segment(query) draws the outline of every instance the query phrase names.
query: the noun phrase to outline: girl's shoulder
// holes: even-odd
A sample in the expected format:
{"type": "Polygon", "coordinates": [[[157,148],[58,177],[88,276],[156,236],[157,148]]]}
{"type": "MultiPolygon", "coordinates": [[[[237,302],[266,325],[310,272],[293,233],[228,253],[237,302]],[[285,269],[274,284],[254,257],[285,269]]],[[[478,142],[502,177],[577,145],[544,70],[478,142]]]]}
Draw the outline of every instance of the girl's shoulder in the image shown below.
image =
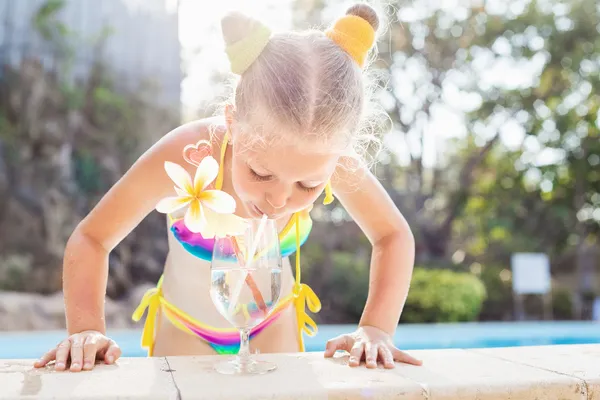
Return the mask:
{"type": "Polygon", "coordinates": [[[209,154],[214,156],[219,154],[226,132],[226,125],[224,119],[220,117],[210,117],[187,122],[179,126],[166,134],[157,144],[160,149],[160,153],[166,158],[176,162],[181,161],[186,161],[189,163],[198,162],[204,157],[209,154]]]}
{"type": "Polygon", "coordinates": [[[226,125],[223,117],[208,117],[187,122],[181,125],[170,133],[174,134],[174,140],[180,144],[185,143],[195,143],[202,140],[207,142],[216,147],[214,148],[217,149],[221,145],[226,133],[226,125]]]}

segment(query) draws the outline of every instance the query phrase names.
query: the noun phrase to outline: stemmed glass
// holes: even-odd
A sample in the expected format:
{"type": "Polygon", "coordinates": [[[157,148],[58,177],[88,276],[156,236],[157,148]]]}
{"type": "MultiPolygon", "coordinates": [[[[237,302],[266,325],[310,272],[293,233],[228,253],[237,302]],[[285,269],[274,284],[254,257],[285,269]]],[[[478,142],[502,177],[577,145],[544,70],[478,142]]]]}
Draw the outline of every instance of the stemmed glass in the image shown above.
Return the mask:
{"type": "Polygon", "coordinates": [[[211,299],[222,316],[240,331],[240,349],[235,358],[217,363],[214,368],[222,374],[262,374],[276,369],[276,364],[257,360],[250,356],[249,342],[251,329],[264,321],[276,305],[281,295],[281,280],[282,260],[276,222],[265,217],[260,220],[249,220],[247,230],[241,235],[215,238],[211,267],[211,299]]]}

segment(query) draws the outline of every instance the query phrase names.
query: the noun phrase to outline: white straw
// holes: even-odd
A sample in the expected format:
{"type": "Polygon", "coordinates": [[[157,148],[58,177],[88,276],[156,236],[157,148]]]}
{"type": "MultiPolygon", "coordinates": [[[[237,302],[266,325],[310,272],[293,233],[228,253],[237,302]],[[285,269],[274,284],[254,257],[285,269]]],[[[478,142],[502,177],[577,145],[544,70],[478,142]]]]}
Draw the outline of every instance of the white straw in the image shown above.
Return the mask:
{"type": "Polygon", "coordinates": [[[252,265],[254,261],[254,257],[258,246],[259,241],[267,221],[267,215],[263,213],[263,217],[262,217],[256,232],[256,235],[252,244],[251,251],[246,251],[247,257],[246,264],[243,270],[243,277],[239,280],[237,285],[234,289],[232,294],[229,300],[229,307],[228,312],[231,314],[241,294],[242,289],[248,274],[248,270],[252,265]]]}

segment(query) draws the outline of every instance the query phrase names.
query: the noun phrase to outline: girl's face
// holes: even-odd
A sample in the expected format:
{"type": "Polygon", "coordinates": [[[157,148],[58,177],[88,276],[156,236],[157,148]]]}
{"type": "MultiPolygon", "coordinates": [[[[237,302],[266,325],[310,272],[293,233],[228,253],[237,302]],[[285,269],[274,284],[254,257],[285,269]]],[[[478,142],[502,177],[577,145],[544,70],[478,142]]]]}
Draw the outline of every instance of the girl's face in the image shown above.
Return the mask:
{"type": "Polygon", "coordinates": [[[232,179],[234,190],[251,217],[258,218],[265,214],[274,219],[306,208],[313,204],[324,188],[334,171],[339,159],[339,154],[310,153],[290,144],[282,143],[276,144],[269,147],[259,145],[251,146],[237,145],[234,135],[232,159],[232,179]]]}

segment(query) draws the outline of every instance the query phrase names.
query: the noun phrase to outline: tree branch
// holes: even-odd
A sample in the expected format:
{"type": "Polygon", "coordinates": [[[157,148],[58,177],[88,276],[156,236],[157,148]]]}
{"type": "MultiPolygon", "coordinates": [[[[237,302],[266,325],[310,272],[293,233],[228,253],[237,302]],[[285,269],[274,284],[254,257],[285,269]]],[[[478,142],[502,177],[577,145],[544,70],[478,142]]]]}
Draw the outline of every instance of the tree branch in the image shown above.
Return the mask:
{"type": "Polygon", "coordinates": [[[465,200],[468,196],[472,185],[473,172],[475,168],[485,157],[499,139],[499,134],[496,134],[478,153],[470,157],[467,162],[463,166],[459,175],[459,188],[453,197],[448,208],[448,213],[438,229],[444,237],[448,237],[450,233],[452,223],[460,213],[464,206],[465,200]]]}

